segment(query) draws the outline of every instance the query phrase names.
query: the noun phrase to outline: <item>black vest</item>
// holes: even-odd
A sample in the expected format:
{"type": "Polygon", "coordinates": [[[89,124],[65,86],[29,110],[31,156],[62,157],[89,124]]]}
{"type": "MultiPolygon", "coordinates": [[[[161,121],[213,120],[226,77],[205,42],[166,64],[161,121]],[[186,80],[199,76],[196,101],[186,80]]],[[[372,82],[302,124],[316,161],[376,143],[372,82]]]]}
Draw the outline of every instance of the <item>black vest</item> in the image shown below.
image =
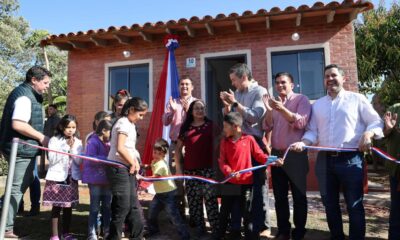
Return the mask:
{"type": "MultiPolygon", "coordinates": [[[[14,110],[14,104],[16,100],[20,97],[25,96],[29,98],[31,102],[31,114],[30,121],[27,123],[30,125],[36,130],[43,133],[43,113],[42,104],[43,100],[42,96],[33,89],[30,84],[24,82],[12,91],[8,97],[5,105],[2,117],[0,128],[0,148],[2,152],[6,155],[10,156],[11,147],[13,138],[18,138],[24,141],[28,142],[32,144],[39,145],[39,142],[36,140],[25,136],[19,133],[12,128],[12,117],[14,110]]],[[[20,143],[18,144],[17,157],[27,157],[29,158],[34,157],[40,154],[40,150],[20,143]]]]}

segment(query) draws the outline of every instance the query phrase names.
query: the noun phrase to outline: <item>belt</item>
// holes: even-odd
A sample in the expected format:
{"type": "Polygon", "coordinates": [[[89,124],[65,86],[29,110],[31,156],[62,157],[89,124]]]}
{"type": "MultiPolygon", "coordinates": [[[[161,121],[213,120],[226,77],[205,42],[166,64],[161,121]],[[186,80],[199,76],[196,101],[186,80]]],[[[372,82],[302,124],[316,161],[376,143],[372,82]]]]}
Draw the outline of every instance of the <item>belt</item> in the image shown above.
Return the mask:
{"type": "Polygon", "coordinates": [[[346,156],[359,154],[361,152],[357,151],[346,152],[332,151],[325,151],[326,156],[333,157],[341,157],[346,156]]]}
{"type": "Polygon", "coordinates": [[[177,142],[177,140],[173,141],[175,140],[171,140],[171,143],[176,144],[177,142]]]}

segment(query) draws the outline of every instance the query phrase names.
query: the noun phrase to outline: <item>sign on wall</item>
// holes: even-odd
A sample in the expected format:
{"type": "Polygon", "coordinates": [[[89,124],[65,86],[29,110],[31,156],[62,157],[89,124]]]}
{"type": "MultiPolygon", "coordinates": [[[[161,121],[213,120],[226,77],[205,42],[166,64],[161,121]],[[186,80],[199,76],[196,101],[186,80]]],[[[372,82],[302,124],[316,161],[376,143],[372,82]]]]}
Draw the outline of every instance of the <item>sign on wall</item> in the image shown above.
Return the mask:
{"type": "Polygon", "coordinates": [[[186,68],[192,68],[196,67],[196,58],[192,57],[190,58],[186,58],[186,68]]]}

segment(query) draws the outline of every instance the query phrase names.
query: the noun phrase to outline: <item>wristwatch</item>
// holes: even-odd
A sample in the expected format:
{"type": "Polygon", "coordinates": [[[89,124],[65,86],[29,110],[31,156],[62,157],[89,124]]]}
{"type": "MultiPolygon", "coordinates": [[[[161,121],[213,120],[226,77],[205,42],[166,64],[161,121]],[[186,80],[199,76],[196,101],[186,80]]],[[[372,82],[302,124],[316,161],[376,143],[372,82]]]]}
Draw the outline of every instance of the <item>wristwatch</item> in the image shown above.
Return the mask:
{"type": "Polygon", "coordinates": [[[238,107],[238,102],[236,101],[234,103],[233,102],[231,106],[234,110],[235,109],[238,107]]]}

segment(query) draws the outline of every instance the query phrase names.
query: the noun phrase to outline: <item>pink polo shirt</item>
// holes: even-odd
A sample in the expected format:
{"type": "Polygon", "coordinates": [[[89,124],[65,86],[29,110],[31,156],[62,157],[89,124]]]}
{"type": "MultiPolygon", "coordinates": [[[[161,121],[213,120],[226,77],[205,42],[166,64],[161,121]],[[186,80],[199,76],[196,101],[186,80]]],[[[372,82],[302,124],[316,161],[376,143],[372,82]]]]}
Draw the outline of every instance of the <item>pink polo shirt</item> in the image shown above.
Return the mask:
{"type": "MultiPolygon", "coordinates": [[[[177,104],[177,108],[175,112],[172,109],[168,101],[165,112],[163,115],[162,120],[164,125],[166,126],[170,125],[170,139],[175,142],[178,138],[181,126],[186,116],[186,112],[184,111],[182,103],[180,98],[176,99],[175,100],[177,104]]],[[[192,96],[189,99],[189,104],[195,100],[197,99],[192,96]]]]}
{"type": "Polygon", "coordinates": [[[265,119],[264,123],[264,128],[266,132],[272,131],[271,142],[272,148],[280,150],[285,150],[292,143],[300,141],[305,131],[305,128],[308,122],[311,115],[311,105],[308,98],[302,94],[292,93],[284,100],[284,106],[290,111],[295,114],[296,119],[293,123],[289,123],[282,115],[281,113],[275,110],[272,111],[273,117],[273,125],[268,125],[265,119]]]}

